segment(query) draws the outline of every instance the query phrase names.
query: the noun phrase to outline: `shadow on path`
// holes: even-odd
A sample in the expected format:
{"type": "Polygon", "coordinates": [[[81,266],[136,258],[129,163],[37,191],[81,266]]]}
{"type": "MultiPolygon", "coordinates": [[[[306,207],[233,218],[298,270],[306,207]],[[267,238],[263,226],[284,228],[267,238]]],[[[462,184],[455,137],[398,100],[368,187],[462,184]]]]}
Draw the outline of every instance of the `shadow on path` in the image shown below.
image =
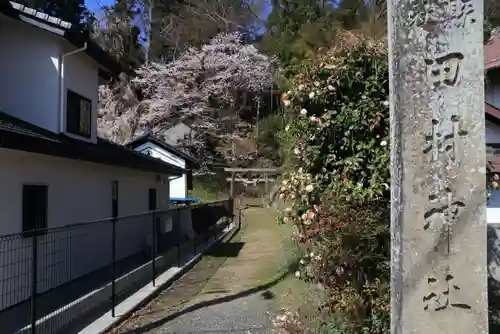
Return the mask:
{"type": "Polygon", "coordinates": [[[245,243],[243,242],[224,242],[226,243],[222,243],[218,244],[214,247],[206,252],[204,255],[205,256],[219,257],[226,258],[233,258],[238,257],[239,254],[245,243]]]}
{"type": "Polygon", "coordinates": [[[268,300],[274,298],[273,293],[267,290],[277,284],[289,275],[289,269],[287,271],[275,279],[265,284],[234,294],[195,304],[156,321],[138,328],[122,332],[124,334],[141,334],[157,328],[185,314],[210,306],[227,302],[254,294],[262,291],[261,298],[268,300]]]}

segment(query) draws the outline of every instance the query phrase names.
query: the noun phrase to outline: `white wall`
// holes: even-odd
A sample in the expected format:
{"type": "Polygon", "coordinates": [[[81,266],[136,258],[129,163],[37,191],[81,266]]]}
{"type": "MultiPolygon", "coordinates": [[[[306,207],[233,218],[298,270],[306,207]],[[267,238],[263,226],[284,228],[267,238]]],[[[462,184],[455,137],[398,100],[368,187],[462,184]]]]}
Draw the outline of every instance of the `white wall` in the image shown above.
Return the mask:
{"type": "MultiPolygon", "coordinates": [[[[97,114],[98,92],[98,83],[99,79],[98,72],[98,65],[84,53],[78,53],[78,54],[67,56],[64,61],[64,82],[65,86],[64,95],[64,111],[66,111],[66,90],[69,89],[90,100],[92,104],[91,123],[91,141],[96,143],[97,129],[97,114]]],[[[76,49],[76,48],[68,43],[62,43],[62,53],[66,53],[76,49]]],[[[63,114],[64,117],[63,128],[65,132],[66,126],[65,114],[63,114]]]]}
{"type": "MultiPolygon", "coordinates": [[[[184,159],[175,155],[152,143],[147,142],[141,145],[136,148],[136,150],[142,153],[150,152],[150,156],[161,159],[166,162],[181,168],[185,168],[186,164],[184,159]]],[[[183,174],[182,177],[174,177],[170,182],[170,198],[185,198],[188,196],[187,185],[187,178],[186,174],[183,174]]]]}
{"type": "Polygon", "coordinates": [[[186,198],[188,197],[187,184],[187,179],[186,174],[183,174],[182,177],[177,178],[173,178],[170,182],[170,198],[186,198]]]}
{"type": "MultiPolygon", "coordinates": [[[[128,169],[4,149],[0,150],[0,235],[20,233],[22,226],[22,183],[48,185],[48,221],[50,228],[111,217],[111,181],[117,180],[119,184],[119,216],[148,212],[148,188],[156,188],[159,192],[162,186],[168,190],[168,185],[162,185],[156,182],[155,174],[128,169]]],[[[112,223],[106,222],[75,228],[57,230],[39,238],[38,262],[39,274],[38,290],[42,292],[111,263],[111,240],[112,223]]],[[[0,309],[20,301],[29,296],[30,291],[31,239],[16,236],[8,237],[0,237],[0,294],[6,298],[0,298],[0,309]]],[[[117,223],[117,257],[121,258],[132,255],[142,250],[151,232],[152,221],[150,215],[122,220],[117,223]]],[[[167,207],[169,203],[159,203],[158,209],[167,207]]]]}
{"type": "MultiPolygon", "coordinates": [[[[0,13],[0,81],[2,89],[0,96],[0,110],[19,118],[54,132],[65,131],[65,114],[60,118],[59,103],[60,99],[59,72],[61,54],[76,50],[77,48],[58,36],[43,30],[12,19],[0,13]]],[[[70,89],[92,101],[91,140],[95,143],[97,132],[98,70],[100,65],[93,60],[84,53],[80,53],[65,57],[64,74],[63,110],[66,111],[66,89],[70,89]]]]}
{"type": "Polygon", "coordinates": [[[58,40],[40,29],[19,22],[0,14],[0,82],[1,86],[0,101],[0,110],[17,117],[52,131],[58,131],[58,120],[57,116],[58,104],[58,70],[59,44],[58,40]]]}
{"type": "MultiPolygon", "coordinates": [[[[493,191],[492,195],[487,204],[487,223],[500,223],[500,191],[493,191]]],[[[487,144],[500,144],[500,126],[491,122],[486,119],[485,130],[485,139],[487,144]]]]}
{"type": "Polygon", "coordinates": [[[494,223],[499,224],[500,222],[500,208],[498,207],[490,207],[490,204],[488,204],[487,213],[487,222],[490,223],[494,223]]]}

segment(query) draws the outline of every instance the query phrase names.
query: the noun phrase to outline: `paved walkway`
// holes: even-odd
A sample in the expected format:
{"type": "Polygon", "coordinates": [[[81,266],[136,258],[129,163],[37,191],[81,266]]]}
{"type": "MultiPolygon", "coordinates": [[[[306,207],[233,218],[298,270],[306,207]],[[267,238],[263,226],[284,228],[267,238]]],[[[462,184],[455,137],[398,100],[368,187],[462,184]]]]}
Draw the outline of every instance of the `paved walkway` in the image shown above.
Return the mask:
{"type": "MultiPolygon", "coordinates": [[[[268,312],[271,308],[270,299],[274,297],[267,289],[280,281],[281,277],[262,282],[258,277],[258,272],[272,263],[280,246],[271,232],[268,236],[265,230],[257,228],[252,224],[248,227],[245,220],[241,232],[230,241],[217,246],[200,261],[195,267],[149,304],[134,315],[119,328],[112,332],[117,333],[136,334],[141,333],[177,333],[181,334],[194,333],[271,333],[271,327],[268,312]]],[[[259,217],[259,209],[248,209],[247,214],[258,214],[251,219],[257,220],[270,217],[259,217]]],[[[265,223],[275,224],[272,220],[265,223]]]]}
{"type": "Polygon", "coordinates": [[[149,333],[214,333],[270,333],[270,325],[266,311],[268,307],[267,302],[257,294],[239,298],[226,302],[219,303],[201,308],[194,311],[185,313],[169,322],[154,330],[149,333]]]}

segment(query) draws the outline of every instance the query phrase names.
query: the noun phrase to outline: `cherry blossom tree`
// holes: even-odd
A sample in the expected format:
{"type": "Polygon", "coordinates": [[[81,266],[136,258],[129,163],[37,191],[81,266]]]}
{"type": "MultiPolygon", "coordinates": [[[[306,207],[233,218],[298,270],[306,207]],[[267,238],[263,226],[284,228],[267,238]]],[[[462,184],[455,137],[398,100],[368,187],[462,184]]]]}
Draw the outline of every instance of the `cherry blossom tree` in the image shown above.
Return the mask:
{"type": "MultiPolygon", "coordinates": [[[[253,127],[251,123],[252,117],[247,117],[248,110],[242,101],[253,103],[259,95],[269,90],[273,84],[273,74],[277,66],[276,60],[260,53],[253,45],[244,45],[241,33],[224,33],[217,36],[208,43],[199,48],[189,48],[176,60],[170,63],[152,62],[137,69],[135,77],[130,80],[131,85],[141,92],[142,100],[135,105],[130,106],[130,89],[114,89],[119,94],[113,94],[109,88],[102,88],[100,107],[107,110],[101,113],[103,119],[101,129],[108,132],[107,137],[124,137],[123,132],[129,132],[131,137],[138,135],[145,129],[151,129],[156,136],[163,137],[165,130],[180,121],[187,122],[197,135],[188,143],[180,143],[200,158],[206,161],[207,145],[215,144],[220,154],[227,160],[238,159],[231,148],[236,140],[248,137],[253,127]],[[112,109],[121,106],[122,111],[112,109]],[[108,117],[110,113],[116,117],[108,117]]],[[[257,108],[250,108],[251,112],[255,112],[257,108]]]]}

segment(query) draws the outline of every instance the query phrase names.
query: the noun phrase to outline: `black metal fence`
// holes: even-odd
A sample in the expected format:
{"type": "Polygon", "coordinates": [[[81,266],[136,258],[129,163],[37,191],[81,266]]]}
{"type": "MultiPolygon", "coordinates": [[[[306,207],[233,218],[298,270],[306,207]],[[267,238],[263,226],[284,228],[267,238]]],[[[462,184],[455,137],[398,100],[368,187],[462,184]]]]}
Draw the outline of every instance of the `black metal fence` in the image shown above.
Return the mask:
{"type": "Polygon", "coordinates": [[[157,277],[171,267],[179,267],[218,238],[232,222],[232,199],[223,201],[175,207],[171,209],[154,211],[134,215],[10,235],[0,236],[0,333],[60,333],[77,328],[83,329],[89,320],[107,312],[115,316],[115,305],[149,282],[155,285],[157,277]]]}

